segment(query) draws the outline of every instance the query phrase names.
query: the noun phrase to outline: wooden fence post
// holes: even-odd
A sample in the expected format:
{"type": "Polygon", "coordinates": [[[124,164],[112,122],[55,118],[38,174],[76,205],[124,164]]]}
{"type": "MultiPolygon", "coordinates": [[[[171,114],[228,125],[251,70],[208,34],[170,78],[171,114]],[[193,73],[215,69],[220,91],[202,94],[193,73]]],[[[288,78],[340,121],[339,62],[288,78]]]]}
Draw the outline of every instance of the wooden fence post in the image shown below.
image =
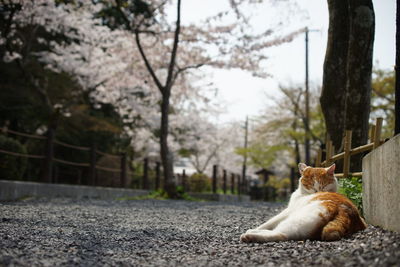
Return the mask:
{"type": "Polygon", "coordinates": [[[148,188],[148,158],[145,158],[143,164],[143,172],[142,189],[143,189],[147,190],[148,188]]]}
{"type": "Polygon", "coordinates": [[[346,130],[345,134],[344,147],[344,152],[343,171],[343,178],[347,178],[349,174],[350,164],[350,157],[352,138],[352,131],[350,130],[346,130]]]}
{"type": "Polygon", "coordinates": [[[248,194],[248,182],[249,182],[247,178],[243,178],[242,181],[242,191],[244,195],[247,194],[248,194]]]}
{"type": "Polygon", "coordinates": [[[59,176],[59,168],[56,164],[54,167],[54,169],[53,174],[54,172],[53,181],[54,183],[58,183],[59,179],[58,180],[59,176]]]}
{"type": "Polygon", "coordinates": [[[223,173],[223,191],[225,195],[227,191],[227,172],[224,168],[223,173]]]}
{"type": "Polygon", "coordinates": [[[121,158],[121,170],[120,174],[121,182],[121,187],[125,188],[126,186],[126,176],[127,172],[126,168],[127,162],[127,155],[126,153],[122,153],[121,158]]]}
{"type": "Polygon", "coordinates": [[[376,148],[381,145],[380,144],[381,132],[383,119],[381,118],[377,118],[376,123],[375,133],[374,136],[374,142],[373,149],[377,149],[376,148]]]}
{"type": "Polygon", "coordinates": [[[231,190],[231,194],[234,194],[235,189],[234,191],[235,174],[231,173],[231,185],[230,183],[231,190]]]}
{"type": "Polygon", "coordinates": [[[157,191],[160,187],[160,181],[161,173],[160,169],[161,171],[161,166],[160,162],[156,162],[156,177],[155,188],[157,191]]]}
{"type": "Polygon", "coordinates": [[[187,187],[186,184],[187,186],[186,181],[186,172],[184,168],[182,171],[182,186],[185,191],[186,191],[187,188],[185,187],[187,187]]]}
{"type": "Polygon", "coordinates": [[[213,165],[212,181],[212,191],[215,195],[217,192],[217,171],[218,167],[217,165],[213,165]]]}
{"type": "Polygon", "coordinates": [[[321,166],[322,158],[322,150],[323,149],[319,148],[317,153],[316,164],[315,162],[315,167],[319,167],[321,166]]]}
{"type": "Polygon", "coordinates": [[[45,151],[45,155],[44,168],[43,172],[42,181],[47,183],[51,183],[52,179],[53,166],[54,152],[54,142],[55,134],[54,129],[50,128],[49,128],[47,132],[46,146],[45,151]]]}
{"type": "Polygon", "coordinates": [[[241,193],[241,185],[240,187],[241,183],[241,177],[238,173],[237,177],[238,175],[237,183],[237,187],[238,195],[242,194],[241,193]]]}
{"type": "Polygon", "coordinates": [[[93,142],[90,149],[90,166],[89,175],[90,179],[89,183],[92,185],[96,185],[96,144],[93,142]]]}
{"type": "Polygon", "coordinates": [[[374,143],[375,135],[375,130],[376,126],[375,125],[371,125],[370,134],[370,143],[374,143]]]}

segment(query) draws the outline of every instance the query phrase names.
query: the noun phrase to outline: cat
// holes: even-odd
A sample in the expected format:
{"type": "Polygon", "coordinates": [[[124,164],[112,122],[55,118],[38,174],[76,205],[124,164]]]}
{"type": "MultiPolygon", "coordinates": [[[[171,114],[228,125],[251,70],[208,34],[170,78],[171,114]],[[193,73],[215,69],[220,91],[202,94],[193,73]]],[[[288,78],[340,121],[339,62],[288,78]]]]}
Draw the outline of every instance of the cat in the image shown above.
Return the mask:
{"type": "Polygon", "coordinates": [[[300,176],[298,189],[292,194],[287,208],[277,215],[255,229],[251,229],[241,235],[240,240],[243,242],[266,242],[296,240],[304,240],[308,239],[312,240],[335,241],[348,236],[358,231],[365,229],[367,225],[361,217],[357,208],[349,199],[342,195],[337,193],[337,180],[334,174],[335,164],[327,168],[314,168],[301,163],[299,165],[300,176]]]}

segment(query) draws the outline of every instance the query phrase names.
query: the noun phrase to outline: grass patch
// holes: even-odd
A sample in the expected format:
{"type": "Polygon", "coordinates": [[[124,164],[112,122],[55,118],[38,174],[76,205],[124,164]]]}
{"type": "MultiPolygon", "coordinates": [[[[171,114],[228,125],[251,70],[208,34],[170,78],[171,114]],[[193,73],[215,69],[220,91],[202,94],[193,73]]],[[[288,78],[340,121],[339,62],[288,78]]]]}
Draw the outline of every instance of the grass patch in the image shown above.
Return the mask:
{"type": "MultiPolygon", "coordinates": [[[[125,197],[117,198],[117,200],[145,200],[150,199],[163,200],[172,199],[168,196],[167,192],[161,189],[153,191],[146,195],[129,197],[125,197]]],[[[175,199],[179,200],[196,201],[202,201],[202,200],[195,198],[192,197],[185,192],[181,186],[177,186],[177,191],[178,197],[173,199],[175,199]]]]}
{"type": "Polygon", "coordinates": [[[362,195],[362,181],[361,177],[349,177],[351,178],[344,179],[340,179],[339,182],[339,192],[347,197],[356,205],[359,210],[361,214],[363,214],[362,195]]]}

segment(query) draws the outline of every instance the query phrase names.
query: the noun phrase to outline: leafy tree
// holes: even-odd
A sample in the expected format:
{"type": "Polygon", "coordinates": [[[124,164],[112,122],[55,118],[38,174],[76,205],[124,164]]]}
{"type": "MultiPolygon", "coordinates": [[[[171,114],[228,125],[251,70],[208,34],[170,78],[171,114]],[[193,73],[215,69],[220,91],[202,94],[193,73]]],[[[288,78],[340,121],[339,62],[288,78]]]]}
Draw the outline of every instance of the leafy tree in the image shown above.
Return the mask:
{"type": "Polygon", "coordinates": [[[371,120],[381,116],[384,120],[384,124],[382,130],[382,138],[388,138],[392,136],[394,131],[395,117],[395,76],[394,71],[389,71],[385,70],[375,69],[373,72],[372,88],[371,103],[371,120]]]}
{"type": "MultiPolygon", "coordinates": [[[[277,100],[273,106],[268,107],[263,119],[265,120],[256,130],[259,136],[255,139],[264,145],[262,146],[255,143],[255,147],[267,147],[275,155],[275,159],[270,157],[268,161],[269,166],[265,165],[264,168],[271,166],[279,173],[283,176],[288,176],[287,167],[295,167],[305,159],[301,156],[304,154],[302,148],[304,143],[305,129],[306,125],[304,122],[305,114],[303,102],[304,100],[304,92],[300,87],[294,86],[280,86],[283,97],[277,100]]],[[[318,90],[310,90],[310,126],[311,147],[314,151],[319,148],[324,136],[325,126],[321,110],[318,104],[318,90]]]]}
{"type": "MultiPolygon", "coordinates": [[[[23,157],[17,157],[13,155],[9,155],[0,153],[0,176],[2,179],[21,180],[23,176],[27,166],[27,158],[23,157]]],[[[26,149],[21,143],[16,140],[0,135],[0,149],[5,150],[11,152],[22,154],[27,154],[26,149]]]]}
{"type": "Polygon", "coordinates": [[[253,143],[247,148],[237,148],[236,153],[240,155],[247,155],[249,164],[257,168],[266,168],[264,169],[270,168],[272,164],[275,160],[277,155],[282,150],[288,147],[280,145],[275,145],[269,146],[264,143],[253,143]]]}
{"type": "MultiPolygon", "coordinates": [[[[265,59],[265,49],[289,41],[303,30],[296,31],[279,38],[273,38],[271,29],[261,32],[250,30],[249,18],[240,10],[257,4],[251,1],[229,1],[230,10],[205,19],[201,25],[190,24],[180,25],[178,32],[175,22],[171,23],[167,13],[171,1],[160,0],[154,1],[70,1],[58,0],[54,1],[24,1],[17,5],[9,4],[1,19],[2,35],[0,45],[5,65],[2,71],[7,71],[13,63],[16,70],[15,75],[8,76],[22,82],[26,91],[20,91],[23,98],[29,95],[29,107],[22,109],[33,118],[32,125],[20,117],[10,120],[12,106],[4,105],[7,114],[2,122],[31,127],[31,133],[51,127],[63,132],[66,139],[74,140],[74,134],[66,134],[67,129],[75,131],[84,126],[97,133],[103,130],[115,138],[123,127],[122,142],[130,138],[137,154],[155,153],[156,138],[160,140],[169,134],[169,154],[166,161],[170,160],[174,152],[179,150],[184,143],[182,136],[188,135],[186,124],[193,113],[203,113],[205,108],[199,108],[198,102],[206,103],[210,101],[203,93],[193,80],[203,78],[194,71],[203,66],[222,68],[241,68],[259,76],[266,76],[261,64],[265,59]],[[162,98],[169,95],[169,107],[162,98]],[[30,110],[38,112],[38,121],[30,110]],[[160,90],[160,86],[174,90],[160,90]],[[115,114],[108,113],[107,109],[114,110],[115,114]],[[165,121],[169,121],[169,127],[165,127],[165,121]],[[79,118],[86,122],[80,124],[79,118]],[[175,51],[175,58],[171,57],[175,51]],[[223,21],[225,15],[228,19],[223,21]]],[[[219,151],[211,156],[218,162],[226,161],[227,156],[219,151]]],[[[7,98],[12,99],[12,87],[18,83],[11,81],[7,98]]]]}
{"type": "MultiPolygon", "coordinates": [[[[77,29],[71,25],[55,26],[61,24],[57,15],[64,16],[69,12],[62,13],[62,9],[53,3],[38,3],[36,9],[34,3],[14,4],[10,2],[1,6],[4,16],[0,18],[1,38],[0,50],[3,58],[0,62],[0,125],[5,125],[14,130],[30,133],[42,133],[49,128],[57,129],[57,139],[74,145],[88,146],[93,142],[97,141],[99,150],[117,152],[131,143],[121,133],[124,125],[121,117],[114,106],[97,100],[93,97],[93,93],[96,89],[97,85],[85,87],[85,83],[77,76],[66,68],[60,69],[53,68],[44,60],[49,54],[54,57],[59,54],[56,49],[67,50],[62,48],[82,44],[83,40],[76,37],[77,29]]],[[[56,153],[63,153],[61,158],[73,161],[88,161],[88,155],[80,154],[70,150],[57,147],[56,153]]],[[[44,149],[28,141],[27,146],[35,154],[42,154],[44,149]]],[[[38,173],[35,169],[39,168],[37,164],[30,168],[33,172],[38,173]]],[[[65,57],[62,61],[69,62],[69,58],[65,57]]],[[[77,70],[80,66],[74,66],[73,70],[77,70]]]]}
{"type": "MultiPolygon", "coordinates": [[[[173,160],[168,141],[169,127],[169,117],[171,113],[171,100],[172,90],[179,77],[183,76],[191,70],[199,68],[206,65],[215,67],[240,68],[252,71],[255,75],[262,75],[259,64],[266,58],[260,52],[268,47],[289,41],[300,31],[297,31],[284,38],[267,42],[263,37],[268,36],[272,33],[267,31],[261,34],[250,35],[244,32],[243,28],[237,23],[222,26],[211,26],[209,22],[216,20],[212,17],[202,28],[194,25],[181,26],[181,0],[176,3],[177,16],[175,25],[169,25],[165,15],[166,1],[156,1],[150,4],[143,1],[116,1],[116,5],[108,7],[103,14],[111,14],[115,19],[112,24],[122,20],[126,30],[134,34],[135,42],[141,57],[153,83],[161,94],[160,106],[161,118],[159,134],[160,142],[160,154],[163,166],[165,183],[163,188],[174,198],[176,186],[173,181],[173,160]],[[159,66],[150,58],[155,55],[145,49],[142,38],[143,34],[155,38],[151,51],[166,51],[160,56],[163,60],[159,66]],[[213,50],[220,51],[215,55],[208,55],[205,47],[211,44],[216,44],[213,50]],[[239,37],[232,39],[232,33],[238,30],[239,37]],[[242,57],[241,53],[246,53],[247,57],[242,57]],[[234,44],[229,47],[230,42],[234,44]]],[[[237,2],[230,2],[240,22],[246,23],[246,19],[239,10],[237,2]]],[[[107,20],[108,25],[111,20],[107,20]]]]}

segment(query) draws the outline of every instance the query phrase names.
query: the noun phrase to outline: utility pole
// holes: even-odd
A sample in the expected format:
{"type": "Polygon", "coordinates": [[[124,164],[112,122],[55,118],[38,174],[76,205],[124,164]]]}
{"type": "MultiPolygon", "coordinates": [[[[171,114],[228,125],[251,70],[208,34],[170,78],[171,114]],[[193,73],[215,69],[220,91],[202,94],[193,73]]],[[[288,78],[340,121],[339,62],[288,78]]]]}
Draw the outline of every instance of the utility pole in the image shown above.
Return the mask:
{"type": "Polygon", "coordinates": [[[309,132],[309,75],[308,49],[308,36],[309,30],[306,26],[305,33],[305,121],[304,119],[305,125],[305,161],[306,165],[310,165],[310,153],[309,132]]]}
{"type": "Polygon", "coordinates": [[[245,151],[243,160],[242,175],[242,183],[244,183],[246,178],[246,174],[247,156],[247,150],[246,152],[248,145],[248,116],[246,116],[245,127],[245,132],[244,147],[245,151]]]}
{"type": "Polygon", "coordinates": [[[309,32],[316,32],[320,30],[309,30],[307,26],[305,29],[305,116],[304,120],[305,128],[305,164],[310,165],[310,132],[310,128],[309,126],[310,122],[309,101],[309,47],[308,49],[309,41],[309,37],[308,39],[309,32]]]}

